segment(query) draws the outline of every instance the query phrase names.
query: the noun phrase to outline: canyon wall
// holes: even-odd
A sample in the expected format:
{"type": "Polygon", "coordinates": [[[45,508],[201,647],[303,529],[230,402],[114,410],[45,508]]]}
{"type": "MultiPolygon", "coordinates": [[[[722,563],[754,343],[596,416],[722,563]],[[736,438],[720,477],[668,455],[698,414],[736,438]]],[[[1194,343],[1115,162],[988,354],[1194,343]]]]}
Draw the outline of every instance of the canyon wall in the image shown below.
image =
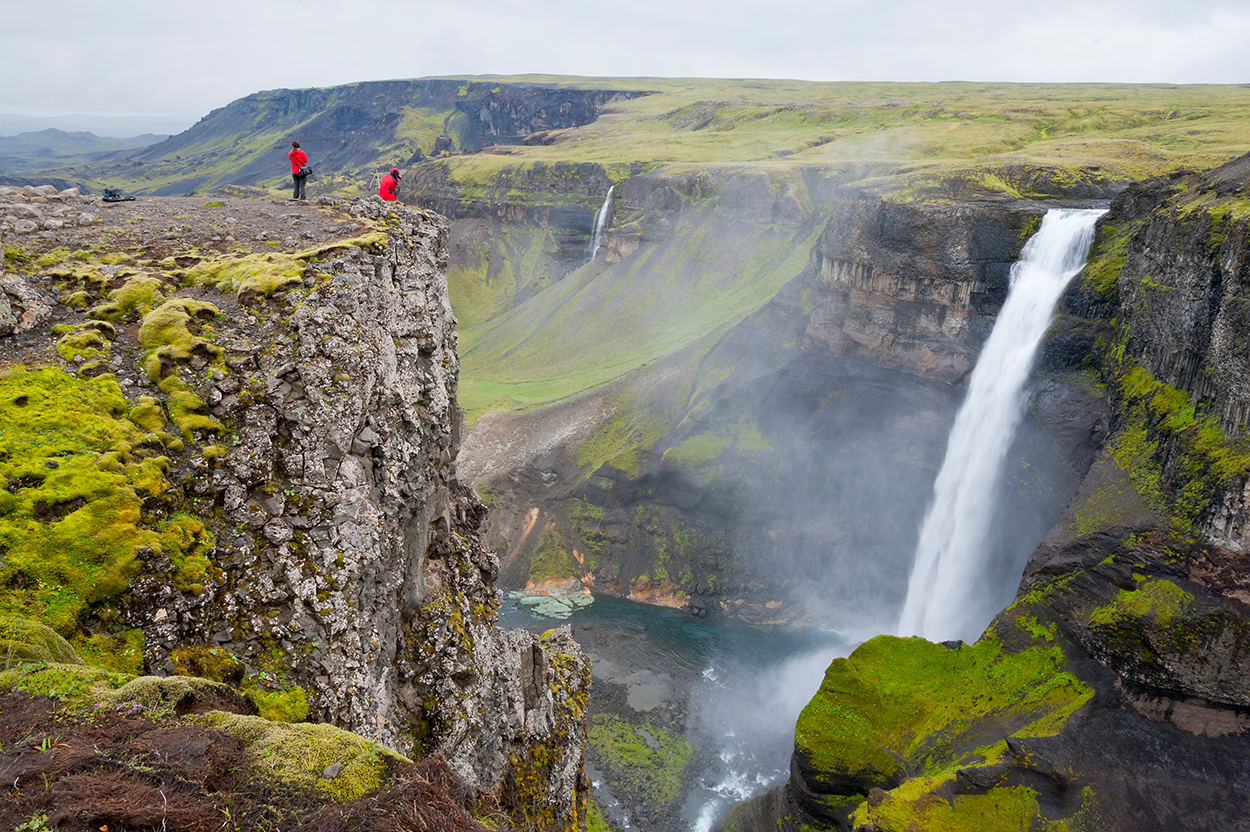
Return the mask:
{"type": "MultiPolygon", "coordinates": [[[[491,537],[505,554],[504,585],[573,592],[582,587],[768,624],[794,623],[809,615],[834,626],[887,618],[905,589],[910,557],[960,391],[1005,294],[1011,265],[1045,207],[987,201],[918,208],[843,191],[838,179],[818,170],[799,176],[731,169],[635,175],[618,186],[602,259],[569,277],[549,276],[537,300],[496,295],[496,316],[481,328],[490,356],[513,361],[533,344],[553,338],[566,344],[548,363],[596,355],[603,347],[579,349],[576,330],[601,332],[624,355],[639,332],[662,344],[669,330],[650,323],[685,302],[674,321],[701,336],[686,347],[656,354],[606,385],[523,415],[481,414],[466,438],[465,470],[492,506],[491,537]],[[640,309],[637,329],[618,328],[622,315],[580,301],[576,316],[555,307],[564,279],[589,298],[600,284],[617,309],[640,309]],[[700,330],[708,308],[752,281],[757,303],[700,330]],[[504,338],[533,305],[535,323],[504,338]]],[[[1000,570],[1015,573],[1079,482],[1106,423],[1097,395],[1077,381],[1052,372],[1036,384],[1029,422],[1014,452],[999,536],[1010,551],[1000,570]]],[[[484,341],[466,333],[467,378],[474,379],[484,341]]]]}

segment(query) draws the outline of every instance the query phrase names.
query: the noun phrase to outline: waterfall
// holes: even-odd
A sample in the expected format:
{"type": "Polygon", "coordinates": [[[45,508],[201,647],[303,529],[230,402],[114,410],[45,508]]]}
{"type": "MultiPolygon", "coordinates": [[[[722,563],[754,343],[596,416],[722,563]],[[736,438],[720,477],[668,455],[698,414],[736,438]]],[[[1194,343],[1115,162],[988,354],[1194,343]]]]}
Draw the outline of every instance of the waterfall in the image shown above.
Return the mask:
{"type": "Polygon", "coordinates": [[[898,627],[899,635],[920,635],[931,640],[976,639],[998,609],[1010,599],[982,587],[980,580],[991,560],[987,537],[1007,453],[1024,412],[1024,389],[1038,347],[1048,327],[1057,300],[1071,278],[1082,269],[1092,240],[1094,223],[1104,210],[1048,210],[1038,232],[1029,240],[1011,271],[1009,294],[972,373],[966,397],[955,418],[944,461],[935,482],[933,499],[922,525],[906,599],[898,627]]]}
{"type": "Polygon", "coordinates": [[[594,220],[591,253],[591,261],[594,260],[601,245],[603,240],[603,232],[608,220],[612,195],[614,188],[613,184],[608,190],[604,201],[600,209],[596,212],[594,220]]]}

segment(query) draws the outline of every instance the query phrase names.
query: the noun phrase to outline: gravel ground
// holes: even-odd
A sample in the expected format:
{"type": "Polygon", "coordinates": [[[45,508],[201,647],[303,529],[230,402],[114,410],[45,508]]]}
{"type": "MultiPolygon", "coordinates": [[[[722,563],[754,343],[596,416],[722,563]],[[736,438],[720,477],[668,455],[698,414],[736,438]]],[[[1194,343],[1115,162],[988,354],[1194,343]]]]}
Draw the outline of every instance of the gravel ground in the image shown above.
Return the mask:
{"type": "Polygon", "coordinates": [[[99,220],[88,226],[75,226],[19,236],[6,229],[5,244],[39,255],[61,247],[73,250],[94,246],[113,251],[129,251],[143,257],[161,258],[191,250],[226,252],[232,250],[258,252],[279,248],[285,250],[305,248],[333,239],[356,236],[365,229],[351,217],[339,213],[329,201],[280,201],[183,197],[142,197],[130,202],[109,203],[93,200],[89,209],[99,220]]]}

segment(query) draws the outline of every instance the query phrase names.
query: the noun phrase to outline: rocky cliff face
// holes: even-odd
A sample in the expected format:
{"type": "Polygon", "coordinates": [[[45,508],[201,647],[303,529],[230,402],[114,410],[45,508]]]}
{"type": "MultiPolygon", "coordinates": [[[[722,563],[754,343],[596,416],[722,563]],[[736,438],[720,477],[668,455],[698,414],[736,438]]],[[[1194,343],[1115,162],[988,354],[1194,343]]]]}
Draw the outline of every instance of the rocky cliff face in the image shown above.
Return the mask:
{"type": "Polygon", "coordinates": [[[136,627],[149,672],[180,672],[226,653],[259,685],[256,696],[277,697],[298,720],[304,713],[416,757],[440,751],[471,786],[499,797],[516,820],[545,828],[578,828],[584,822],[586,783],[581,769],[590,663],[564,629],[540,637],[496,628],[498,558],[482,542],[485,508],[457,474],[461,414],[457,401],[456,330],[446,290],[448,227],[436,214],[365,200],[321,206],[349,227],[374,229],[362,237],[331,242],[294,258],[282,249],[214,259],[211,253],[146,260],[140,271],[116,266],[62,265],[54,277],[62,286],[58,317],[75,346],[61,352],[84,379],[107,374],[100,381],[144,394],[133,414],[152,430],[173,485],[164,498],[141,511],[180,517],[193,538],[129,556],[129,591],[117,598],[116,615],[97,608],[98,628],[136,627]],[[89,307],[90,325],[79,340],[76,308],[89,307]],[[193,582],[181,579],[189,555],[199,563],[193,582]],[[160,431],[167,411],[181,435],[160,431]]]}
{"type": "Polygon", "coordinates": [[[1006,295],[1008,273],[1024,240],[1036,227],[1037,214],[973,204],[921,209],[860,198],[839,204],[813,257],[820,274],[809,280],[813,313],[805,334],[816,347],[835,355],[860,359],[884,369],[899,369],[911,375],[945,383],[959,383],[969,373],[1006,295]]]}
{"type": "Polygon", "coordinates": [[[588,684],[588,664],[568,635],[542,639],[493,629],[497,559],[479,540],[485,510],[456,474],[460,416],[456,400],[455,322],[445,290],[447,230],[434,215],[407,212],[379,217],[394,222],[387,244],[375,253],[359,248],[326,264],[284,320],[252,332],[227,334],[225,363],[233,372],[205,388],[210,412],[239,429],[239,443],[229,450],[201,493],[222,506],[226,522],[241,532],[220,549],[224,582],[190,609],[165,606],[146,593],[150,646],[168,649],[208,632],[227,650],[269,639],[292,651],[291,673],[310,690],[313,714],[409,753],[442,750],[469,781],[490,792],[521,776],[520,764],[538,744],[549,748],[551,779],[544,782],[532,774],[520,799],[528,811],[543,808],[567,822],[579,809],[582,732],[574,704],[588,684]]]}

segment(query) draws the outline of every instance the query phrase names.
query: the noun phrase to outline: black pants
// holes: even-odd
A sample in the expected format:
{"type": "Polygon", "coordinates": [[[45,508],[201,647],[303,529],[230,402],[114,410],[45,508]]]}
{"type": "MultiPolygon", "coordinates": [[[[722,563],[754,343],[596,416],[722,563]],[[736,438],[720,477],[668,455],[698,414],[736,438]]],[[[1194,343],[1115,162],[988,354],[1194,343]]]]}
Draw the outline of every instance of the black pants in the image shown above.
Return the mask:
{"type": "Polygon", "coordinates": [[[293,199],[305,199],[305,183],[308,175],[293,174],[294,186],[294,190],[293,199]]]}

